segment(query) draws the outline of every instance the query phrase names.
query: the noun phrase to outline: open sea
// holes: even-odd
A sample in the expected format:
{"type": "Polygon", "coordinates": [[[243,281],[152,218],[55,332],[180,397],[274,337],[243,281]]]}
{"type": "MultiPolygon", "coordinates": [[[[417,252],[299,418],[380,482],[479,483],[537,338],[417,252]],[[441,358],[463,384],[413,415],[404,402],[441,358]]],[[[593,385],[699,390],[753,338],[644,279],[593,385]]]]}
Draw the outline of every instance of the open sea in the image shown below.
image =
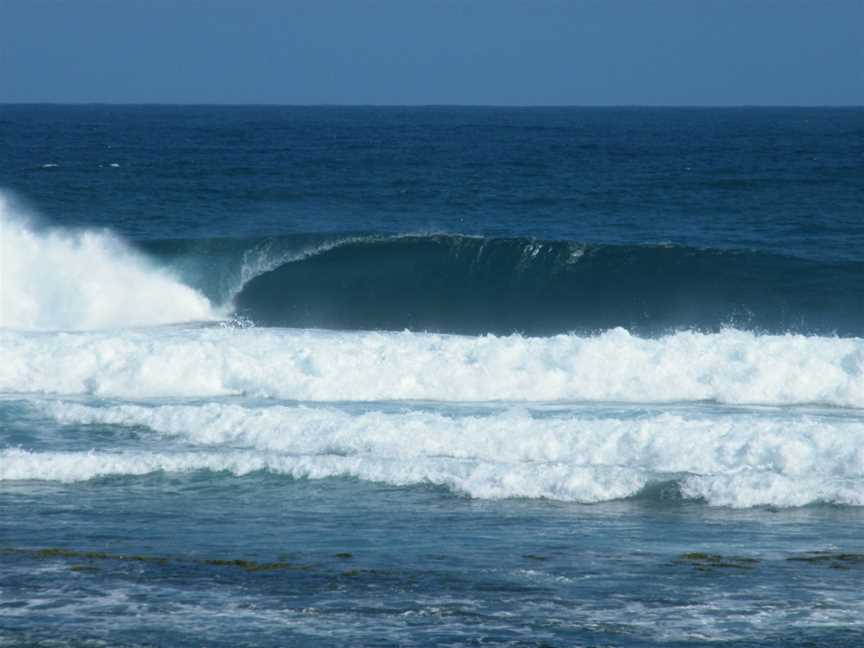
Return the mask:
{"type": "Polygon", "coordinates": [[[864,109],[423,108],[1,105],[0,110],[0,647],[397,646],[811,647],[860,648],[864,643],[864,109]]]}

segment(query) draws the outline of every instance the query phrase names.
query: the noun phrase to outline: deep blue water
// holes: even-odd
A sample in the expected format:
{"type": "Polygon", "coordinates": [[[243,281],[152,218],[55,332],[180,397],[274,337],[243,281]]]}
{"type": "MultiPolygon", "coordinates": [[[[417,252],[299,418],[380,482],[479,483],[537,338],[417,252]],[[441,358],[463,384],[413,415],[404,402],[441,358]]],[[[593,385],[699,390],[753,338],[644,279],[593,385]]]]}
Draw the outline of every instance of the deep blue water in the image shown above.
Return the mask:
{"type": "Polygon", "coordinates": [[[90,106],[3,106],[0,116],[0,645],[119,646],[277,645],[772,646],[859,646],[864,640],[864,254],[864,109],[586,109],[90,106]]]}

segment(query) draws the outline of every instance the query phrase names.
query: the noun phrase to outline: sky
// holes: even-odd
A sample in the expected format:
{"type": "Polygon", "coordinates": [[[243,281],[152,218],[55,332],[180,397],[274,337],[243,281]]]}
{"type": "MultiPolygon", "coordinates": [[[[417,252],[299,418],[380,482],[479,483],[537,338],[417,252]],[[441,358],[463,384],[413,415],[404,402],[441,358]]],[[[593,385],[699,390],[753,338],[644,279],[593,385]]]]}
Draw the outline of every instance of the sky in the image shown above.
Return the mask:
{"type": "Polygon", "coordinates": [[[692,105],[864,105],[864,0],[304,0],[0,0],[0,102],[214,103],[227,104],[692,105]]]}

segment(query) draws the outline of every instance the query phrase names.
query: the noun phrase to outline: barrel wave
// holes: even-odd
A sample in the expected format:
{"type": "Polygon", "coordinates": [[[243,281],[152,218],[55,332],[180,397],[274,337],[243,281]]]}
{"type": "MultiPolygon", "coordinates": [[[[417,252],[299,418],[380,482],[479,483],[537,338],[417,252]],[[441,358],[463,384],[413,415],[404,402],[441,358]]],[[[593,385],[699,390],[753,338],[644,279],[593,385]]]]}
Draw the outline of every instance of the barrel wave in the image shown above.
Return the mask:
{"type": "Polygon", "coordinates": [[[590,333],[621,326],[642,335],[655,335],[683,329],[717,331],[730,326],[766,332],[858,336],[864,333],[864,263],[828,264],[802,258],[742,250],[704,249],[667,245],[583,245],[575,242],[485,238],[450,235],[382,237],[347,237],[308,245],[304,251],[271,252],[271,259],[238,290],[233,302],[238,312],[260,325],[327,328],[345,330],[412,330],[466,334],[507,334],[548,335],[566,332],[590,333]]]}

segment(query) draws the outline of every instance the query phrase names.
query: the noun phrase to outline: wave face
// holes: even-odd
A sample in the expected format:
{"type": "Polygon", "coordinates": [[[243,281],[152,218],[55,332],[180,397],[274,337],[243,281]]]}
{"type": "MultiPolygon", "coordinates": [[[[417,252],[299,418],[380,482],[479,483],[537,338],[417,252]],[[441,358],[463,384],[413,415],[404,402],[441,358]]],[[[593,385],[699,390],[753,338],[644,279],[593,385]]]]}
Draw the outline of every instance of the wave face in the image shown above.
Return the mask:
{"type": "Polygon", "coordinates": [[[468,334],[521,332],[530,335],[547,335],[570,331],[583,333],[621,327],[640,334],[654,335],[679,329],[719,330],[729,326],[779,333],[790,331],[812,334],[863,335],[864,331],[864,263],[832,264],[765,253],[666,246],[579,245],[575,243],[437,235],[355,239],[339,241],[264,264],[244,282],[233,301],[238,311],[258,324],[350,330],[414,330],[468,334]]]}
{"type": "Polygon", "coordinates": [[[620,328],[590,337],[566,335],[543,338],[481,336],[469,337],[403,332],[342,333],[313,330],[223,328],[214,326],[61,334],[0,331],[0,391],[11,393],[75,394],[119,398],[244,396],[314,401],[432,400],[443,401],[610,401],[633,402],[709,401],[773,405],[812,404],[864,408],[864,339],[760,335],[731,329],[714,334],[681,332],[655,339],[639,338],[620,328]]]}
{"type": "Polygon", "coordinates": [[[0,310],[0,327],[25,330],[76,330],[136,326],[149,326],[196,320],[213,320],[217,315],[206,297],[181,282],[164,269],[159,268],[110,232],[85,230],[39,229],[25,219],[4,196],[0,195],[0,286],[2,290],[2,306],[0,310]]]}

